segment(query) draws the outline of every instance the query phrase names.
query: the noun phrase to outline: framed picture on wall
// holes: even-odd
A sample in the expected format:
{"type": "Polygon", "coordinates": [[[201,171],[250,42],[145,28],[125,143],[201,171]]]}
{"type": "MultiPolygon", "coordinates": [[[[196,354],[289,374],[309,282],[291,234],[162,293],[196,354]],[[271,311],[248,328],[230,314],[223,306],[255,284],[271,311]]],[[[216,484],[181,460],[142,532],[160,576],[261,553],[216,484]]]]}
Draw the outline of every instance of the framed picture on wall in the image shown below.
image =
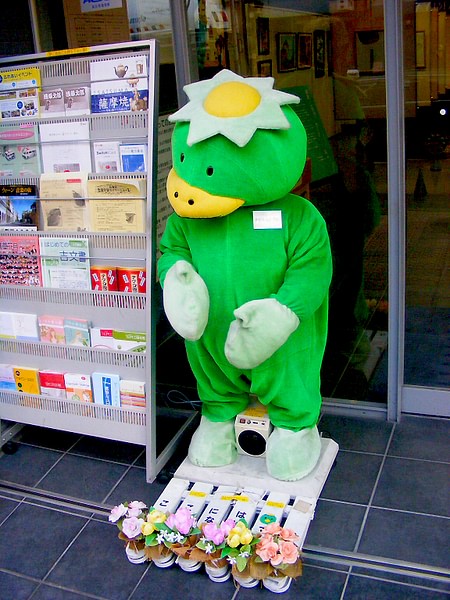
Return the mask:
{"type": "Polygon", "coordinates": [[[269,18],[258,17],[256,20],[257,41],[258,55],[266,55],[270,54],[270,39],[269,18]]]}
{"type": "Polygon", "coordinates": [[[416,68],[420,69],[424,69],[426,67],[425,52],[425,31],[416,31],[416,68]]]}
{"type": "Polygon", "coordinates": [[[384,59],[384,31],[380,30],[365,30],[355,32],[356,60],[356,65],[361,75],[383,75],[385,70],[384,59]]]}
{"type": "Polygon", "coordinates": [[[325,30],[317,30],[313,32],[314,52],[314,67],[315,77],[318,78],[324,77],[325,73],[325,30]]]}
{"type": "Polygon", "coordinates": [[[311,68],[312,64],[312,34],[306,33],[297,33],[297,69],[306,69],[311,68]]]}
{"type": "Polygon", "coordinates": [[[326,53],[327,57],[328,75],[330,78],[333,74],[333,66],[332,45],[332,35],[330,30],[326,30],[326,47],[327,51],[326,53]]]}
{"type": "Polygon", "coordinates": [[[279,33],[277,36],[277,67],[279,73],[296,70],[296,33],[279,33]]]}
{"type": "Polygon", "coordinates": [[[272,60],[268,60],[258,61],[257,66],[258,76],[263,77],[268,77],[272,76],[272,60]]]}

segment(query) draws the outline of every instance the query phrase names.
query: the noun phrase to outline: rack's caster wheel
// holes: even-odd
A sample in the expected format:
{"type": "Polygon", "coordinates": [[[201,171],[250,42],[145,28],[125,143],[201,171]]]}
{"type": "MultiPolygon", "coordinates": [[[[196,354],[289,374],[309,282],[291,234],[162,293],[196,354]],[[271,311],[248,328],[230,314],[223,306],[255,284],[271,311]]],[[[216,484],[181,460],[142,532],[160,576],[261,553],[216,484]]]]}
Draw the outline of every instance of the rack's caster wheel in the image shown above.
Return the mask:
{"type": "Polygon", "coordinates": [[[158,474],[157,478],[157,482],[166,485],[172,478],[172,474],[168,471],[164,469],[158,474]]]}
{"type": "Polygon", "coordinates": [[[18,445],[17,443],[12,441],[8,441],[1,447],[1,451],[5,454],[7,455],[11,455],[16,453],[18,449],[18,445]]]}

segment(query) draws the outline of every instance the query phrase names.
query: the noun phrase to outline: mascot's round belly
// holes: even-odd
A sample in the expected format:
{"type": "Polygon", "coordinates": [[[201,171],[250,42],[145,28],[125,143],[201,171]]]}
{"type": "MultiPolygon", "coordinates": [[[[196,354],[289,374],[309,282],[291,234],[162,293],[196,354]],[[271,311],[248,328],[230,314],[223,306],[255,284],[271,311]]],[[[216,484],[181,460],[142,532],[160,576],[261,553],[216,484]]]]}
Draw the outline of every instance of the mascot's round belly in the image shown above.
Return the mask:
{"type": "Polygon", "coordinates": [[[231,313],[243,303],[254,299],[267,297],[279,289],[287,264],[287,258],[283,230],[255,230],[253,226],[253,209],[241,209],[227,217],[205,221],[196,220],[188,223],[189,236],[194,268],[201,273],[210,293],[210,319],[219,318],[221,314],[232,317],[231,313]],[[203,243],[197,244],[197,240],[205,239],[205,229],[208,242],[206,248],[203,243]]]}

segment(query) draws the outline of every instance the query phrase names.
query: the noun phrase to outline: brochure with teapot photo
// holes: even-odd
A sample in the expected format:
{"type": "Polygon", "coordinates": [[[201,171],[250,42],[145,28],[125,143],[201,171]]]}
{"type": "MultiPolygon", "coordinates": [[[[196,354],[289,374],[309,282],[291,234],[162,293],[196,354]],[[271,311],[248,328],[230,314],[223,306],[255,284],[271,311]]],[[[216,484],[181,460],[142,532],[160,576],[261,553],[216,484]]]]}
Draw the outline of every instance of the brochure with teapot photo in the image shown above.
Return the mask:
{"type": "Polygon", "coordinates": [[[115,58],[106,60],[92,61],[90,65],[91,89],[91,109],[93,113],[127,112],[146,111],[148,107],[148,91],[149,87],[148,78],[147,57],[143,54],[119,59],[115,58]]]}

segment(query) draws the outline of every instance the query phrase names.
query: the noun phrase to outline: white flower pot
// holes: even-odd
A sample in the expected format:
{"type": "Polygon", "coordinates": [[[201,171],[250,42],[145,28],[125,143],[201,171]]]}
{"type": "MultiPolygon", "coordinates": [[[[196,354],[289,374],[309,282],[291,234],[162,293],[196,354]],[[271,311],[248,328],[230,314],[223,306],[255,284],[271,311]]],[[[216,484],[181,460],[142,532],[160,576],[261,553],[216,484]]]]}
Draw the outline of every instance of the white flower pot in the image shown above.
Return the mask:
{"type": "Polygon", "coordinates": [[[251,588],[255,587],[259,584],[259,580],[251,577],[242,577],[238,575],[233,575],[235,581],[242,587],[247,588],[251,588]]]}
{"type": "Polygon", "coordinates": [[[231,575],[231,570],[229,564],[222,567],[216,567],[209,564],[205,562],[205,568],[206,572],[211,580],[218,583],[227,581],[231,575]]]}
{"type": "Polygon", "coordinates": [[[139,564],[145,562],[147,559],[145,555],[145,551],[144,549],[138,550],[131,548],[129,544],[128,544],[125,549],[127,557],[130,562],[134,564],[139,564]]]}
{"type": "Polygon", "coordinates": [[[286,592],[289,588],[293,578],[287,576],[279,577],[269,576],[262,581],[264,587],[270,591],[276,593],[282,593],[286,592]]]}
{"type": "Polygon", "coordinates": [[[159,568],[167,568],[171,566],[175,563],[176,559],[176,555],[173,553],[169,553],[171,554],[164,555],[158,558],[153,558],[152,560],[155,565],[159,568]]]}
{"type": "Polygon", "coordinates": [[[202,562],[188,559],[179,556],[176,560],[177,564],[181,567],[180,568],[186,572],[194,572],[199,570],[202,566],[202,562]]]}

